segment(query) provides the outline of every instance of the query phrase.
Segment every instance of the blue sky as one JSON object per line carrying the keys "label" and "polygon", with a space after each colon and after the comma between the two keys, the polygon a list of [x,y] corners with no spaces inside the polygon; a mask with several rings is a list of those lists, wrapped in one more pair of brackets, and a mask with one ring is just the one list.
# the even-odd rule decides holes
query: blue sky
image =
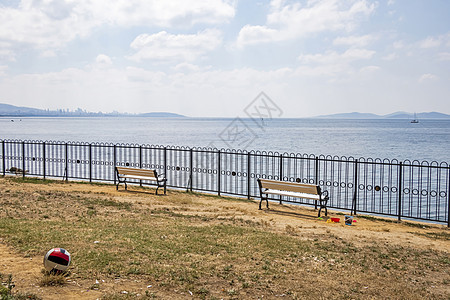
{"label": "blue sky", "polygon": [[431,111],[450,112],[450,0],[400,0],[378,1],[363,0],[255,1],[208,0],[202,1],[170,0],[114,0],[0,0],[0,102],[21,106],[56,109],[62,108],[109,112],[114,111],[136,113],[140,112],[167,111],[198,117],[228,117],[245,116],[244,110],[262,90],[283,112],[282,117],[301,117],[357,111],[384,114],[400,111],[418,112]]}

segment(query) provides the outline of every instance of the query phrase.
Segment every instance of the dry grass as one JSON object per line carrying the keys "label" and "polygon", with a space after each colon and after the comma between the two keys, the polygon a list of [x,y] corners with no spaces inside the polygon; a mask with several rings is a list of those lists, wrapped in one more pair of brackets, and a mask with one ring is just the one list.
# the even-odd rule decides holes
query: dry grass
{"label": "dry grass", "polygon": [[[321,299],[325,298],[380,299],[449,299],[450,263],[447,249],[435,249],[408,244],[390,243],[388,236],[394,234],[393,228],[399,224],[383,223],[376,234],[367,233],[370,237],[340,234],[347,228],[327,224],[312,217],[312,213],[295,208],[296,219],[271,211],[272,215],[256,210],[257,204],[251,201],[170,191],[168,196],[153,196],[149,190],[133,187],[131,192],[117,191],[111,186],[50,182],[6,178],[0,180],[0,238],[26,257],[42,257],[48,249],[58,246],[68,249],[72,254],[71,274],[68,278],[85,288],[98,291],[107,299],[142,298],[183,298],[218,299],[223,298],[238,299],[266,297],[304,298]],[[405,233],[415,239],[423,239],[448,245],[449,237],[447,229],[434,227],[413,231],[410,226]],[[360,223],[382,221],[359,219]]]}

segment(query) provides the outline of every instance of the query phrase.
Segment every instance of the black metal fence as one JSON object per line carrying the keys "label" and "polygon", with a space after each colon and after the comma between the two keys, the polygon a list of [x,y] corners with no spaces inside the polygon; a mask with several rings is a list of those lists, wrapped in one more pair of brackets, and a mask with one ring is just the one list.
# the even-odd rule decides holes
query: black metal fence
{"label": "black metal fence", "polygon": [[[295,182],[319,184],[323,190],[328,190],[330,196],[329,207],[339,209],[394,217],[445,223],[450,227],[449,213],[450,209],[450,168],[447,162],[405,161],[379,159],[344,157],[256,151],[232,150],[148,145],[38,141],[1,140],[0,159],[0,172],[4,175],[11,173],[35,177],[75,179],[79,180],[116,182],[114,166],[124,166],[153,169],[166,175],[169,187],[214,193],[258,198],[259,194],[256,178],[263,178]],[[278,200],[314,205],[314,201],[286,198],[282,197]]]}

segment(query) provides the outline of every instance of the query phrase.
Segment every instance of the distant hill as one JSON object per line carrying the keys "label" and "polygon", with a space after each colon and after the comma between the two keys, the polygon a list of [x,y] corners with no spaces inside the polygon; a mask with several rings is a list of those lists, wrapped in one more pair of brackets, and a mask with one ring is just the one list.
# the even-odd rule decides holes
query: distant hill
{"label": "distant hill", "polygon": [[0,115],[16,115],[35,114],[41,114],[46,112],[45,110],[37,109],[36,108],[22,107],[6,104],[0,103]]}
{"label": "distant hill", "polygon": [[383,117],[381,116],[370,113],[365,113],[353,112],[351,113],[341,113],[337,114],[325,115],[317,116],[317,118],[328,118],[347,119],[378,119]]}
{"label": "distant hill", "polygon": [[[316,117],[317,118],[343,119],[414,119],[414,113],[402,112],[397,112],[385,115],[378,115],[370,113],[365,113],[354,112],[350,113],[345,113],[325,115],[321,115]],[[424,112],[422,113],[417,113],[416,115],[418,119],[450,119],[450,115],[437,112]]]}
{"label": "distant hill", "polygon": [[131,116],[148,117],[171,118],[175,118],[185,117],[185,116],[178,114],[166,112],[154,112],[138,114],[129,114],[127,113],[123,114],[116,112],[109,113],[97,112],[90,112],[83,110],[79,108],[73,111],[60,109],[56,110],[46,110],[27,107],[21,107],[8,104],[0,103],[0,116],[15,117],[37,116],[58,117],[81,117],[115,116]]}
{"label": "distant hill", "polygon": [[418,118],[425,119],[446,119],[450,118],[450,115],[437,112],[424,112],[426,113],[421,113],[417,114]]}
{"label": "distant hill", "polygon": [[164,112],[152,112],[148,113],[138,114],[137,116],[143,117],[147,117],[168,118],[185,118],[186,116],[174,113]]}
{"label": "distant hill", "polygon": [[[450,115],[437,112],[423,112],[421,113],[417,113],[416,115],[418,119],[449,119]],[[384,118],[397,119],[410,119],[414,118],[414,114],[413,113],[403,112],[397,112],[387,115],[383,116]]]}

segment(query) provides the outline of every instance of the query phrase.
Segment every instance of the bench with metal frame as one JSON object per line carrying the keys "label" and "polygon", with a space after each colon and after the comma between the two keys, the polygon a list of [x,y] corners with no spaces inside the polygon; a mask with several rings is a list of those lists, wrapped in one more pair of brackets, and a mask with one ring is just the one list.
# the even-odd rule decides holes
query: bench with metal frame
{"label": "bench with metal frame", "polygon": [[120,183],[124,183],[126,191],[127,189],[127,179],[132,179],[142,181],[142,180],[149,181],[155,181],[157,186],[156,191],[156,196],[158,193],[158,189],[163,186],[164,190],[164,194],[166,194],[166,179],[163,174],[158,174],[156,170],[144,169],[133,168],[123,167],[116,167],[116,172],[117,180],[116,189],[117,191]]}
{"label": "bench with metal frame", "polygon": [[[320,185],[307,184],[301,183],[280,181],[265,179],[258,179],[258,183],[260,191],[261,200],[259,204],[259,209],[261,209],[261,204],[265,199],[267,204],[267,208],[269,209],[269,205],[268,200],[278,200],[276,199],[269,199],[269,195],[275,195],[293,197],[307,199],[311,199],[319,202],[320,208],[318,213],[318,217],[320,217],[321,211],[323,208],[325,211],[325,216],[327,216],[327,208],[326,206],[329,199],[328,195],[328,191],[321,191]],[[284,200],[282,201],[288,202],[292,202],[294,201]]]}

